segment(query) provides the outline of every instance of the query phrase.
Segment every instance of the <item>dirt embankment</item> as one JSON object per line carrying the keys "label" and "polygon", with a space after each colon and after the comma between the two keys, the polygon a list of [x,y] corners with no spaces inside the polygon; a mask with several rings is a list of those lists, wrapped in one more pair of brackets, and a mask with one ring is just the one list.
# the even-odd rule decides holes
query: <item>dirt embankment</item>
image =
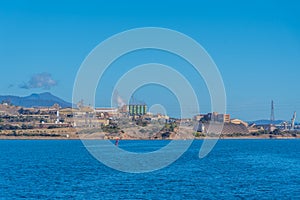
{"label": "dirt embankment", "polygon": [[199,137],[194,137],[192,132],[187,131],[181,134],[174,132],[159,132],[150,134],[146,132],[142,132],[130,129],[122,131],[110,133],[99,130],[93,130],[69,128],[58,128],[54,129],[40,129],[18,130],[4,130],[0,131],[0,139],[96,139],[105,140],[107,139],[112,140],[116,139],[131,140],[163,140],[165,139],[170,140],[191,139],[300,139],[300,133],[295,136],[289,135],[276,135],[266,134],[255,136],[250,135],[238,136],[229,136],[223,135],[219,137],[218,136],[210,137],[205,137],[204,135]]}

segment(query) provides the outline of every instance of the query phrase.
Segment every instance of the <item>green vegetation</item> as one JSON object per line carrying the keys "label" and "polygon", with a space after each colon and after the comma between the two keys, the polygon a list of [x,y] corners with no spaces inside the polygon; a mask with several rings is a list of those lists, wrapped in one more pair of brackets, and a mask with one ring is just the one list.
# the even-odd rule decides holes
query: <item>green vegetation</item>
{"label": "green vegetation", "polygon": [[5,125],[0,125],[0,130],[17,130],[21,128],[18,126],[16,126],[8,124],[3,124]]}
{"label": "green vegetation", "polygon": [[138,119],[137,121],[136,119],[136,125],[140,126],[145,127],[149,124],[148,123],[147,121],[143,121],[142,119]]}
{"label": "green vegetation", "polygon": [[53,129],[58,128],[60,127],[56,125],[52,125],[47,128],[49,129]]}
{"label": "green vegetation", "polygon": [[167,124],[167,122],[162,130],[165,131],[174,132],[175,128],[177,128],[177,124],[174,122]]}
{"label": "green vegetation", "polygon": [[257,136],[269,134],[269,132],[265,130],[261,130],[261,131],[251,133],[252,136]]}
{"label": "green vegetation", "polygon": [[207,136],[203,133],[199,132],[195,132],[194,131],[193,136],[197,138],[200,137],[205,137]]}
{"label": "green vegetation", "polygon": [[[52,133],[25,133],[27,132],[23,133],[17,133],[16,131],[12,131],[11,133],[4,135],[7,136],[21,136],[32,137],[36,136],[41,137],[61,137],[61,135]],[[5,134],[0,134],[3,135]]]}
{"label": "green vegetation", "polygon": [[144,129],[140,129],[139,132],[141,133],[145,133],[148,132]]}
{"label": "green vegetation", "polygon": [[279,129],[275,129],[274,131],[269,134],[276,135],[282,135],[282,133]]}
{"label": "green vegetation", "polygon": [[29,124],[23,124],[20,126],[8,124],[2,124],[4,125],[0,125],[0,130],[23,130],[32,129],[35,128],[31,125]]}
{"label": "green vegetation", "polygon": [[236,137],[249,136],[249,134],[237,133],[233,133],[231,134],[227,134],[225,135],[221,134],[221,137],[227,136],[228,137]]}
{"label": "green vegetation", "polygon": [[111,125],[105,126],[103,125],[101,128],[103,132],[112,133],[117,133],[121,130],[120,129],[117,125],[118,124],[109,124]]}
{"label": "green vegetation", "polygon": [[24,130],[29,129],[33,129],[34,127],[32,125],[28,124],[22,124],[21,128]]}

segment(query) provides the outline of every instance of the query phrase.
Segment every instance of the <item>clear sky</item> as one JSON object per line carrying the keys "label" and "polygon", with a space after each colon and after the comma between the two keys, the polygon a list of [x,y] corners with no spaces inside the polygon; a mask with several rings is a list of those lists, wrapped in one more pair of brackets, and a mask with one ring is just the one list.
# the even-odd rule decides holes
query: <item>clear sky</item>
{"label": "clear sky", "polygon": [[[156,0],[146,1],[57,1],[12,1],[0,1],[0,64],[1,68],[0,85],[0,94],[5,95],[9,94],[24,96],[33,93],[48,91],[66,100],[71,101],[73,84],[78,70],[83,60],[94,47],[107,38],[119,32],[134,28],[152,26],[173,29],[181,32],[193,38],[203,46],[211,56],[217,65],[223,78],[227,94],[228,106],[228,113],[245,120],[266,119],[270,117],[270,103],[273,98],[275,105],[275,115],[276,119],[290,120],[294,111],[300,112],[300,92],[299,88],[300,60],[300,3],[296,1],[203,1],[160,1]],[[166,55],[160,55],[156,52],[145,53],[129,56],[121,64],[131,66],[145,62],[165,60],[169,65],[175,65],[181,62]],[[203,112],[209,111],[209,104],[204,86],[199,87],[198,97],[204,95],[201,104]],[[105,95],[100,90],[97,94],[97,100],[101,106],[105,104]],[[114,79],[118,74],[116,68],[107,73],[109,78]],[[137,97],[148,103],[152,99],[137,93]],[[186,71],[186,77],[192,76],[193,71]]]}

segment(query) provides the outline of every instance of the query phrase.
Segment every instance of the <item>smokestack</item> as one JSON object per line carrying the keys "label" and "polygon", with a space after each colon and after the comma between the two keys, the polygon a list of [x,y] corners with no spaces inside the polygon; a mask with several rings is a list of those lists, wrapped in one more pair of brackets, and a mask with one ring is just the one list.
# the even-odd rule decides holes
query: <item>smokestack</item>
{"label": "smokestack", "polygon": [[114,100],[114,103],[118,106],[116,107],[120,107],[119,108],[124,106],[125,105],[127,104],[125,102],[118,93],[118,91],[115,91],[113,96]]}

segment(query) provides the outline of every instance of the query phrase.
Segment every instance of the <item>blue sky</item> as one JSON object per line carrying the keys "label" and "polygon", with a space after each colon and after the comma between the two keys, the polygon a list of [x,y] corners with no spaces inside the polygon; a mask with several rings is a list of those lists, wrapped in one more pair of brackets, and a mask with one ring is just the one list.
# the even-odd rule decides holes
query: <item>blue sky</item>
{"label": "blue sky", "polygon": [[[223,78],[227,94],[228,106],[228,113],[245,120],[252,120],[270,117],[270,103],[273,98],[275,102],[275,114],[277,119],[290,119],[294,111],[300,112],[300,92],[298,83],[300,71],[300,3],[295,1],[165,1],[155,1],[34,1],[0,1],[0,64],[1,68],[0,87],[0,94],[4,95],[8,94],[25,96],[34,93],[48,91],[66,100],[71,101],[73,84],[78,70],[83,60],[94,47],[107,38],[119,32],[134,28],[152,26],[162,27],[177,30],[193,38],[203,46],[211,56],[217,65]],[[129,66],[149,61],[166,62],[171,65],[180,64],[166,55],[159,55],[155,52],[145,53],[127,58],[120,65],[128,64]],[[201,96],[202,112],[209,111],[209,102],[205,85],[199,80],[198,98]],[[142,93],[137,91],[136,97],[148,103],[155,103],[153,96],[149,98]],[[97,91],[97,101],[101,105],[105,105],[106,99],[105,91]],[[117,66],[106,76],[115,78]],[[186,76],[192,77],[193,71],[185,71]],[[37,80],[42,83],[36,85]]]}

